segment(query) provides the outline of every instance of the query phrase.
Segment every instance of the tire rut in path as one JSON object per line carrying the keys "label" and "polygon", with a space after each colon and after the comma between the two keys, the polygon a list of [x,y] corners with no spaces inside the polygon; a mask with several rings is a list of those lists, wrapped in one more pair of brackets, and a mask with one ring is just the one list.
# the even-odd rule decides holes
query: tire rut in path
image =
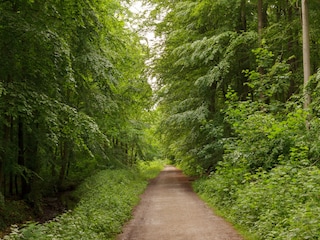
{"label": "tire rut in path", "polygon": [[220,217],[216,216],[212,211],[193,191],[188,178],[179,170],[172,166],[166,166],[164,170],[160,173],[158,177],[151,181],[145,192],[142,194],[140,203],[134,211],[132,220],[124,227],[122,234],[118,235],[117,240],[199,240],[243,240],[243,238],[236,232],[232,226]]}

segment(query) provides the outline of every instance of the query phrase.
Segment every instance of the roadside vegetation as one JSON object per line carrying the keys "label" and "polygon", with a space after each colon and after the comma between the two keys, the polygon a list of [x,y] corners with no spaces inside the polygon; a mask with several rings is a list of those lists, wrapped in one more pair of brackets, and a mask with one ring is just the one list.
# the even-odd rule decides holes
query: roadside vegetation
{"label": "roadside vegetation", "polygon": [[[256,112],[243,117],[244,121],[233,118],[232,125],[238,134],[238,136],[225,142],[225,148],[224,160],[217,165],[216,171],[209,176],[198,180],[193,185],[196,192],[214,208],[232,222],[250,234],[255,235],[257,239],[318,239],[320,230],[320,201],[319,194],[320,188],[319,149],[318,135],[319,121],[315,119],[309,122],[310,128],[307,134],[305,134],[305,127],[307,116],[304,111],[298,110],[283,119],[276,118],[262,112]],[[234,110],[239,111],[235,108],[228,114],[235,114]]]}
{"label": "roadside vegetation", "polygon": [[134,169],[104,170],[99,172],[93,176],[86,179],[76,190],[73,194],[73,198],[78,198],[79,202],[74,209],[67,212],[43,224],[33,222],[27,223],[20,228],[16,225],[12,226],[12,233],[3,238],[9,240],[18,239],[37,239],[41,240],[64,239],[90,239],[94,240],[99,239],[114,239],[117,234],[120,233],[124,223],[130,219],[133,207],[139,202],[139,196],[143,191],[147,185],[149,179],[155,177],[163,167],[163,162],[159,161],[153,161],[151,162],[139,162],[138,166]]}

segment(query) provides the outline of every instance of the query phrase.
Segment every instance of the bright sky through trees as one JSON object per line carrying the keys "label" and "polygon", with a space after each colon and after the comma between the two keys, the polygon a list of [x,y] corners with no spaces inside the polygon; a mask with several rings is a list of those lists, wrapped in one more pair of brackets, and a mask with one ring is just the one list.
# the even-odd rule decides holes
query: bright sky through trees
{"label": "bright sky through trees", "polygon": [[156,38],[153,30],[151,29],[146,29],[143,25],[144,21],[146,21],[146,18],[149,17],[150,11],[153,10],[149,7],[145,5],[140,1],[135,1],[130,8],[130,11],[136,15],[136,18],[132,26],[135,30],[139,32],[140,35],[143,39],[140,41],[144,44],[146,44],[150,47],[151,47],[153,46],[156,40]]}

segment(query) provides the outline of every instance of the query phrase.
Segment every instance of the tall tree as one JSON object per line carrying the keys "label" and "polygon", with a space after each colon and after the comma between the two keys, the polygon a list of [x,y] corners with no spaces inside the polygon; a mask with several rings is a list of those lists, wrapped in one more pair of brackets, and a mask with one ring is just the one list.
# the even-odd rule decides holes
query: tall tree
{"label": "tall tree", "polygon": [[263,18],[264,20],[263,7],[263,0],[258,0],[258,26],[259,42],[260,46],[261,44],[262,38],[262,34],[264,26],[264,22]]}
{"label": "tall tree", "polygon": [[[127,154],[130,148],[130,161],[139,156],[137,146],[142,147],[143,122],[142,113],[150,107],[151,90],[143,73],[146,47],[141,46],[139,37],[126,26],[127,11],[118,0],[106,1],[101,0],[93,1],[86,0],[74,1],[47,1],[1,1],[0,6],[0,49],[2,57],[0,61],[0,189],[7,198],[13,195],[27,199],[35,204],[40,202],[41,195],[65,188],[67,180],[76,181],[86,176],[98,166],[114,166],[126,164],[125,158],[116,159],[114,152],[120,150]],[[127,137],[130,136],[131,146],[125,147]],[[111,145],[114,136],[120,144]]]}
{"label": "tall tree", "polygon": [[[201,169],[211,168],[215,166],[217,159],[221,159],[222,146],[218,147],[219,139],[235,134],[227,123],[224,113],[229,103],[227,97],[231,88],[235,91],[241,101],[251,100],[256,104],[261,104],[260,110],[274,113],[285,110],[285,103],[301,90],[302,82],[302,43],[299,37],[301,28],[300,9],[296,1],[281,1],[277,0],[267,1],[260,0],[254,1],[231,1],[217,0],[181,1],[175,4],[154,0],[153,4],[158,4],[152,16],[159,16],[163,8],[167,13],[162,22],[157,24],[157,32],[165,37],[160,50],[163,54],[155,57],[154,70],[160,89],[158,96],[164,118],[162,125],[164,136],[170,155],[174,155],[180,161],[197,165]],[[311,65],[314,69],[317,64],[316,58],[311,58]],[[316,48],[312,48],[311,56],[317,56]],[[317,10],[318,3],[312,2],[316,8]],[[315,27],[310,34],[315,34]],[[317,14],[315,9],[312,14]]]}
{"label": "tall tree", "polygon": [[307,0],[303,0],[301,1],[302,7],[302,20],[303,40],[303,61],[304,81],[304,108],[306,108],[307,109],[309,105],[311,100],[310,95],[306,88],[308,84],[310,76],[311,76],[310,55],[310,50],[309,29],[309,19],[308,2]]}

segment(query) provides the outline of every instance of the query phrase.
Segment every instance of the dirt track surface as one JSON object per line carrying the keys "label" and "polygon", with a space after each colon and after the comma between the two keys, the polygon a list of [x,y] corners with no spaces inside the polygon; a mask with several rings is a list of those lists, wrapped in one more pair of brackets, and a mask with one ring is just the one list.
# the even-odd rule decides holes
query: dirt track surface
{"label": "dirt track surface", "polygon": [[133,218],[124,228],[122,234],[118,236],[117,240],[203,240],[207,239],[214,240],[242,240],[243,238],[234,230],[230,224],[226,222],[221,218],[215,215],[210,208],[206,206],[204,202],[193,192],[189,179],[180,171],[172,166],[166,166],[164,170],[151,182],[144,193],[141,197],[141,201],[134,212]]}

